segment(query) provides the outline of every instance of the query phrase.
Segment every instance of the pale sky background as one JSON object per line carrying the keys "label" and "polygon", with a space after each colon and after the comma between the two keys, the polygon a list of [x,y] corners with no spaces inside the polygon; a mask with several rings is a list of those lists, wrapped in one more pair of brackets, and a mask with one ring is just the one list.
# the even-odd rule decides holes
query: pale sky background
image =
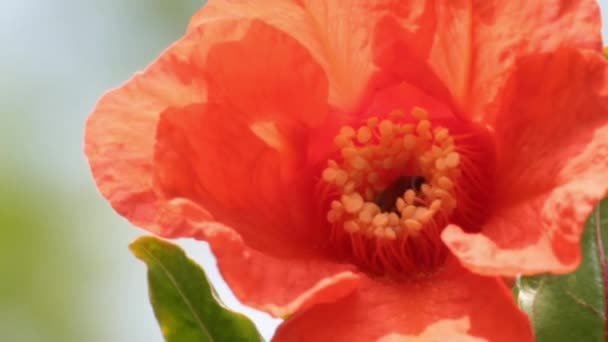
{"label": "pale sky background", "polygon": [[[27,342],[71,341],[103,342],[112,341],[161,342],[162,338],[147,298],[146,268],[128,252],[128,243],[145,232],[132,227],[114,212],[96,191],[82,152],[83,127],[88,114],[103,92],[122,83],[155,59],[161,51],[184,32],[189,17],[203,2],[193,0],[0,0],[0,335],[4,341]],[[278,321],[240,305],[223,282],[206,245],[199,242],[181,241],[189,255],[203,265],[227,305],[252,317],[265,337],[271,338]],[[601,1],[605,17],[607,1]]]}

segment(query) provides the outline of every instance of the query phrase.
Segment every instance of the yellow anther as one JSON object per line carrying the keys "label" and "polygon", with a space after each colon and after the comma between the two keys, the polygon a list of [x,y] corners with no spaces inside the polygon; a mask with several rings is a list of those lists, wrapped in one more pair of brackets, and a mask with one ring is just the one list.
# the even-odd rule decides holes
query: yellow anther
{"label": "yellow anther", "polygon": [[367,161],[367,160],[360,156],[355,156],[349,160],[350,163],[353,168],[358,170],[362,170],[366,169],[369,165]]}
{"label": "yellow anther", "polygon": [[409,204],[413,204],[417,196],[415,191],[411,189],[408,189],[404,194],[404,198],[406,203]]}
{"label": "yellow anther", "polygon": [[345,230],[350,233],[354,233],[359,231],[360,228],[358,223],[353,220],[349,220],[344,223],[344,230]]}
{"label": "yellow anther", "polygon": [[440,127],[442,128],[437,128],[434,133],[435,134],[435,138],[438,142],[442,142],[446,140],[445,139],[449,137],[449,132],[446,128]]}
{"label": "yellow anther", "polygon": [[440,147],[433,145],[431,148],[429,153],[427,154],[432,158],[437,158],[442,155],[443,151]]}
{"label": "yellow anther", "polygon": [[364,204],[364,209],[369,211],[374,215],[381,212],[381,211],[380,207],[376,204],[372,202],[368,202]]}
{"label": "yellow anther", "polygon": [[442,158],[440,158],[435,160],[435,168],[440,171],[441,171],[445,170],[447,165],[446,164],[445,160]]}
{"label": "yellow anther", "polygon": [[442,204],[442,201],[438,199],[432,202],[430,208],[432,211],[436,211],[440,209]]}
{"label": "yellow anther", "polygon": [[[341,156],[339,161],[329,160],[321,175],[322,181],[334,187],[331,191],[338,192],[339,200],[333,200],[327,214],[327,220],[334,226],[364,237],[391,240],[413,238],[426,226],[437,220],[443,220],[456,206],[454,191],[461,171],[458,167],[460,163],[460,156],[456,151],[453,138],[445,127],[433,127],[425,109],[415,107],[410,111],[415,123],[404,123],[404,113],[398,110],[390,113],[385,119],[380,120],[376,117],[369,118],[365,125],[355,128],[344,126],[334,140]],[[406,189],[393,188],[397,186],[392,184],[400,177],[405,178],[407,183],[398,183]],[[423,185],[417,186],[411,177],[424,177]],[[397,189],[403,193],[392,194]],[[386,200],[395,202],[386,204]],[[374,201],[382,203],[382,207]],[[434,224],[444,224],[440,221]]]}
{"label": "yellow anther", "polygon": [[396,202],[396,208],[401,212],[404,208],[405,210],[406,205],[407,205],[403,198],[398,198]]}
{"label": "yellow anther", "polygon": [[364,209],[359,212],[359,216],[358,216],[360,221],[367,224],[371,223],[374,217],[374,215],[371,210],[366,210]]}
{"label": "yellow anther", "polygon": [[460,161],[460,155],[456,152],[452,152],[448,154],[446,158],[446,166],[450,168],[454,168],[458,166]]}
{"label": "yellow anther", "polygon": [[393,125],[392,121],[388,120],[382,120],[380,123],[378,128],[381,135],[384,136],[391,136],[393,132]]}
{"label": "yellow anther", "polygon": [[344,159],[348,160],[356,156],[358,152],[358,151],[356,148],[352,147],[347,147],[342,149],[341,153]]}
{"label": "yellow anther", "polygon": [[403,145],[405,149],[409,150],[413,150],[417,145],[417,140],[418,140],[416,136],[411,134],[408,134],[404,136],[403,141]]}
{"label": "yellow anther", "polygon": [[355,136],[355,132],[353,128],[349,126],[343,126],[340,130],[339,135],[347,136],[347,137],[351,138]]}
{"label": "yellow anther", "polygon": [[448,190],[452,189],[454,184],[453,183],[448,177],[444,176],[443,176],[438,179],[438,185],[442,188]]}
{"label": "yellow anther", "polygon": [[415,130],[415,125],[413,124],[404,124],[399,127],[398,132],[402,134],[413,133]]}
{"label": "yellow anther", "polygon": [[334,142],[335,145],[340,148],[343,148],[352,144],[352,140],[348,136],[340,134],[335,137]]}
{"label": "yellow anther", "polygon": [[388,228],[384,230],[384,237],[387,239],[392,240],[396,240],[397,236],[394,229]]}
{"label": "yellow anther", "polygon": [[372,221],[372,224],[377,227],[381,227],[385,226],[388,222],[388,215],[384,213],[378,213],[380,214],[376,214]]}
{"label": "yellow anther", "polygon": [[393,213],[389,213],[388,218],[388,225],[390,226],[394,226],[398,225],[400,220],[398,215],[396,213],[392,212]]}
{"label": "yellow anther", "polygon": [[342,209],[343,207],[342,203],[340,201],[334,200],[331,203],[331,208],[334,209]]}
{"label": "yellow anther", "polygon": [[431,188],[428,184],[424,183],[426,184],[422,184],[420,188],[421,191],[424,195],[429,196],[431,193]]}
{"label": "yellow anther", "polygon": [[404,223],[407,228],[411,230],[416,231],[420,230],[422,228],[422,224],[418,221],[414,219],[406,219]]}
{"label": "yellow anther", "polygon": [[349,181],[344,185],[343,190],[343,192],[346,194],[350,194],[354,192],[355,191],[356,183],[353,181]]}
{"label": "yellow anther", "polygon": [[417,207],[413,205],[407,205],[401,212],[402,219],[403,218],[411,218],[414,214],[416,210]]}
{"label": "yellow anther", "polygon": [[434,190],[433,188],[433,193],[437,198],[442,199],[446,198],[451,196],[449,192],[443,189],[439,188],[435,188]]}
{"label": "yellow anther", "polygon": [[375,151],[371,147],[367,146],[364,146],[359,148],[358,153],[361,156],[367,159],[368,160],[373,158]]}
{"label": "yellow anther", "polygon": [[355,213],[359,211],[363,206],[364,202],[364,200],[359,193],[353,193],[349,195],[343,195],[341,199],[341,201],[347,213]]}
{"label": "yellow anther", "polygon": [[434,214],[434,212],[423,207],[418,207],[414,215],[414,219],[415,219],[424,224],[428,223],[432,218]]}
{"label": "yellow anther", "polygon": [[411,115],[415,118],[419,120],[422,120],[427,119],[428,115],[428,113],[425,109],[418,107],[414,107],[411,112]]}
{"label": "yellow anther", "polygon": [[426,120],[421,120],[418,124],[416,128],[416,132],[420,134],[422,134],[426,133],[430,131],[431,124],[430,121]]}
{"label": "yellow anther", "polygon": [[379,119],[376,117],[372,117],[367,120],[367,125],[371,130],[371,128],[375,128],[378,124],[379,123]]}
{"label": "yellow anther", "polygon": [[358,143],[364,144],[371,140],[372,134],[372,132],[370,128],[366,126],[361,126],[363,127],[360,127],[357,133],[357,140],[360,142]]}
{"label": "yellow anther", "polygon": [[432,221],[435,214],[435,212],[428,210],[420,219],[420,221],[424,224],[426,224]]}
{"label": "yellow anther", "polygon": [[334,168],[327,168],[323,171],[322,175],[322,179],[326,182],[329,183],[333,183],[336,178],[338,171]]}

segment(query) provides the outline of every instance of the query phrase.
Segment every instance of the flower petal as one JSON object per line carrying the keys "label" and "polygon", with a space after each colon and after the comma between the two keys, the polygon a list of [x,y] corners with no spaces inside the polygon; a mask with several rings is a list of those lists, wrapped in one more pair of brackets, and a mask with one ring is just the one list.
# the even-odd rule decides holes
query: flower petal
{"label": "flower petal", "polygon": [[258,122],[275,121],[280,129],[286,129],[292,126],[316,127],[325,121],[328,110],[327,100],[328,94],[328,85],[327,76],[308,51],[292,37],[261,21],[255,19],[251,21],[246,33],[239,41],[226,42],[212,47],[208,54],[205,66],[209,92],[209,102],[232,106],[234,113],[224,119],[228,124],[238,119],[251,124]]}
{"label": "flower petal", "polygon": [[539,53],[548,53],[565,46],[573,48],[590,49],[602,51],[600,10],[596,0],[560,0],[538,1],[516,0],[512,1],[492,0],[473,0],[474,13],[472,25],[472,53],[468,111],[474,120],[492,124],[495,112],[491,106],[495,98],[500,95],[501,89],[505,85],[518,62],[519,58]]}
{"label": "flower petal", "polygon": [[[378,23],[374,37],[375,43],[374,61],[383,71],[394,74],[396,78],[413,84],[448,105],[462,102],[467,90],[469,71],[466,67],[470,48],[470,4],[467,0],[444,1],[435,1],[419,0],[408,2],[402,2],[401,6],[409,10],[396,12],[391,16],[386,16]],[[452,106],[458,110],[457,105]]]}
{"label": "flower petal", "polygon": [[[351,295],[333,303],[319,305],[295,315],[280,326],[273,340],[274,342],[319,341],[332,341],[336,336],[345,341],[374,341],[392,334],[415,336],[427,334],[426,329],[441,321],[468,318],[471,325],[467,334],[494,342],[533,341],[532,331],[526,316],[516,306],[508,289],[496,278],[481,277],[470,273],[464,269],[454,260],[450,260],[446,266],[435,274],[400,282],[390,282],[384,279],[363,279],[360,288]],[[463,329],[441,329],[446,333],[441,340],[450,341],[463,337]]]}
{"label": "flower petal", "polygon": [[[299,245],[316,246],[316,236],[323,224],[314,200],[315,178],[306,164],[307,135],[310,128],[323,122],[327,113],[327,83],[322,70],[299,44],[281,32],[259,21],[253,21],[246,35],[239,42],[218,44],[210,50],[207,57],[205,77],[208,82],[208,104],[193,104],[179,108],[170,108],[163,113],[158,126],[155,171],[158,188],[165,198],[188,198],[202,205],[216,220],[236,229],[250,246],[273,253],[283,245],[297,241]],[[247,62],[243,64],[242,56],[249,56]],[[171,237],[182,236],[178,231]]]}
{"label": "flower petal", "polygon": [[[322,70],[298,43],[276,30],[258,21],[217,20],[200,26],[174,45],[142,74],[137,76],[122,87],[104,96],[89,120],[87,127],[85,149],[100,189],[118,211],[137,225],[163,236],[177,237],[178,232],[168,232],[154,222],[157,211],[167,197],[163,190],[156,187],[153,180],[153,150],[156,128],[161,112],[172,113],[195,104],[210,101],[221,102],[232,106],[222,125],[238,118],[248,134],[255,134],[257,142],[263,142],[267,147],[294,156],[301,128],[323,121],[326,114],[327,82]],[[245,66],[236,59],[238,54],[252,55],[255,47],[257,56],[246,65],[254,70],[245,73]],[[284,176],[294,170],[281,169]],[[260,52],[271,50],[271,57]],[[231,81],[231,91],[225,89]],[[288,142],[285,136],[295,138]]]}
{"label": "flower petal", "polygon": [[192,102],[198,102],[206,100],[206,87],[196,76],[195,70],[188,60],[196,41],[191,35],[180,40],[162,54],[160,58],[145,70],[120,87],[105,94],[101,99],[87,121],[85,137],[85,149],[94,177],[101,192],[118,212],[139,226],[157,230],[153,221],[158,206],[152,183],[152,164],[156,125],[160,114],[166,107],[179,107]]}
{"label": "flower petal", "polygon": [[[227,119],[236,115],[230,109],[217,105],[204,105],[200,104],[165,111],[158,126],[158,139],[156,149],[155,178],[158,189],[168,201],[173,198],[186,198],[196,202],[208,211],[210,220],[220,222],[237,230],[243,237],[248,245],[271,253],[288,252],[296,240],[301,243],[296,245],[313,247],[319,239],[315,234],[319,232],[319,219],[314,206],[314,178],[300,174],[293,152],[289,150],[279,151],[256,135],[251,125],[238,120],[232,121]],[[189,237],[186,232],[164,229],[163,237]]]}
{"label": "flower petal", "polygon": [[240,1],[212,0],[193,17],[189,27],[193,29],[202,24],[219,17],[257,18],[287,33],[307,48],[322,67],[328,76],[330,84],[330,103],[344,111],[349,112],[357,108],[365,100],[364,96],[374,85],[377,69],[373,62],[373,36],[377,22],[388,16],[398,15],[406,17],[417,10],[416,6],[403,5],[401,1],[387,0],[380,1],[360,0],[329,1],[319,0],[286,1],[278,0],[268,0],[262,5],[254,1]]}
{"label": "flower petal", "polygon": [[452,226],[445,229],[442,238],[455,255],[472,271],[483,274],[512,276],[545,272],[562,273],[573,271],[579,265],[581,257],[579,243],[586,219],[597,203],[608,192],[608,69],[602,55],[594,52],[580,52],[563,49],[559,52],[522,59],[505,93],[506,97],[499,111],[496,126],[498,170],[494,209],[481,234],[465,234],[460,228]]}
{"label": "flower petal", "polygon": [[268,313],[275,317],[285,318],[297,311],[304,310],[313,305],[335,301],[348,295],[358,287],[360,276],[356,274],[353,265],[332,263],[316,255],[302,253],[289,257],[279,256],[263,253],[247,246],[239,234],[229,227],[208,220],[206,211],[197,204],[186,199],[173,199],[163,203],[163,208],[158,213],[157,219],[163,227],[173,230],[183,232],[196,239],[208,241],[218,263],[219,268],[224,278],[236,296],[242,303]]}
{"label": "flower petal", "polygon": [[601,50],[601,25],[599,8],[596,2],[591,0],[566,1],[562,0],[536,1],[517,0],[512,1],[484,0],[422,1],[408,3],[412,7],[417,7],[420,15],[414,26],[411,21],[396,17],[387,17],[377,27],[375,61],[382,70],[389,71],[425,90],[432,92],[435,98],[442,99],[449,104],[453,102],[456,110],[466,114],[475,120],[492,123],[495,113],[491,105],[505,84],[519,58],[538,53],[554,51],[563,46]]}
{"label": "flower petal", "polygon": [[470,319],[466,318],[455,320],[442,320],[429,326],[418,336],[409,336],[394,334],[384,337],[377,342],[423,342],[434,341],[439,342],[445,340],[445,336],[450,336],[450,342],[487,342],[487,340],[471,336],[467,333],[470,328]]}

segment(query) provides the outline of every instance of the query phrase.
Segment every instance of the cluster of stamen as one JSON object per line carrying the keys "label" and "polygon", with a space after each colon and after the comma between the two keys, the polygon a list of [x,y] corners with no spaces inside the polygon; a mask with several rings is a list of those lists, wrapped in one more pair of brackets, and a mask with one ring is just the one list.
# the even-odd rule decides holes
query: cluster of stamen
{"label": "cluster of stamen", "polygon": [[454,139],[446,127],[433,127],[426,110],[414,106],[409,119],[402,111],[393,111],[387,119],[371,117],[362,126],[355,129],[349,126],[343,127],[334,141],[340,152],[340,160],[330,160],[322,173],[322,180],[336,190],[336,199],[332,201],[326,218],[333,226],[350,234],[360,235],[370,239],[391,240],[418,236],[425,229],[442,224],[456,207],[455,185],[460,175],[460,154],[456,151]]}

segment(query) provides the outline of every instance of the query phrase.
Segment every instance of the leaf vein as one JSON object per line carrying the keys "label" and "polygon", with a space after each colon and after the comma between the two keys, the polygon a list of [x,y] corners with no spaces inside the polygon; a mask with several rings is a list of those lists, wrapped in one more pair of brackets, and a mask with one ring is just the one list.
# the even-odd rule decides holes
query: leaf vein
{"label": "leaf vein", "polygon": [[156,262],[163,271],[171,283],[175,288],[182,299],[192,314],[197,324],[203,333],[207,336],[209,341],[213,342],[215,341],[213,337],[207,329],[192,304],[179,285],[177,281],[163,263],[144,247],[143,246],[142,251],[147,254],[149,258]]}

